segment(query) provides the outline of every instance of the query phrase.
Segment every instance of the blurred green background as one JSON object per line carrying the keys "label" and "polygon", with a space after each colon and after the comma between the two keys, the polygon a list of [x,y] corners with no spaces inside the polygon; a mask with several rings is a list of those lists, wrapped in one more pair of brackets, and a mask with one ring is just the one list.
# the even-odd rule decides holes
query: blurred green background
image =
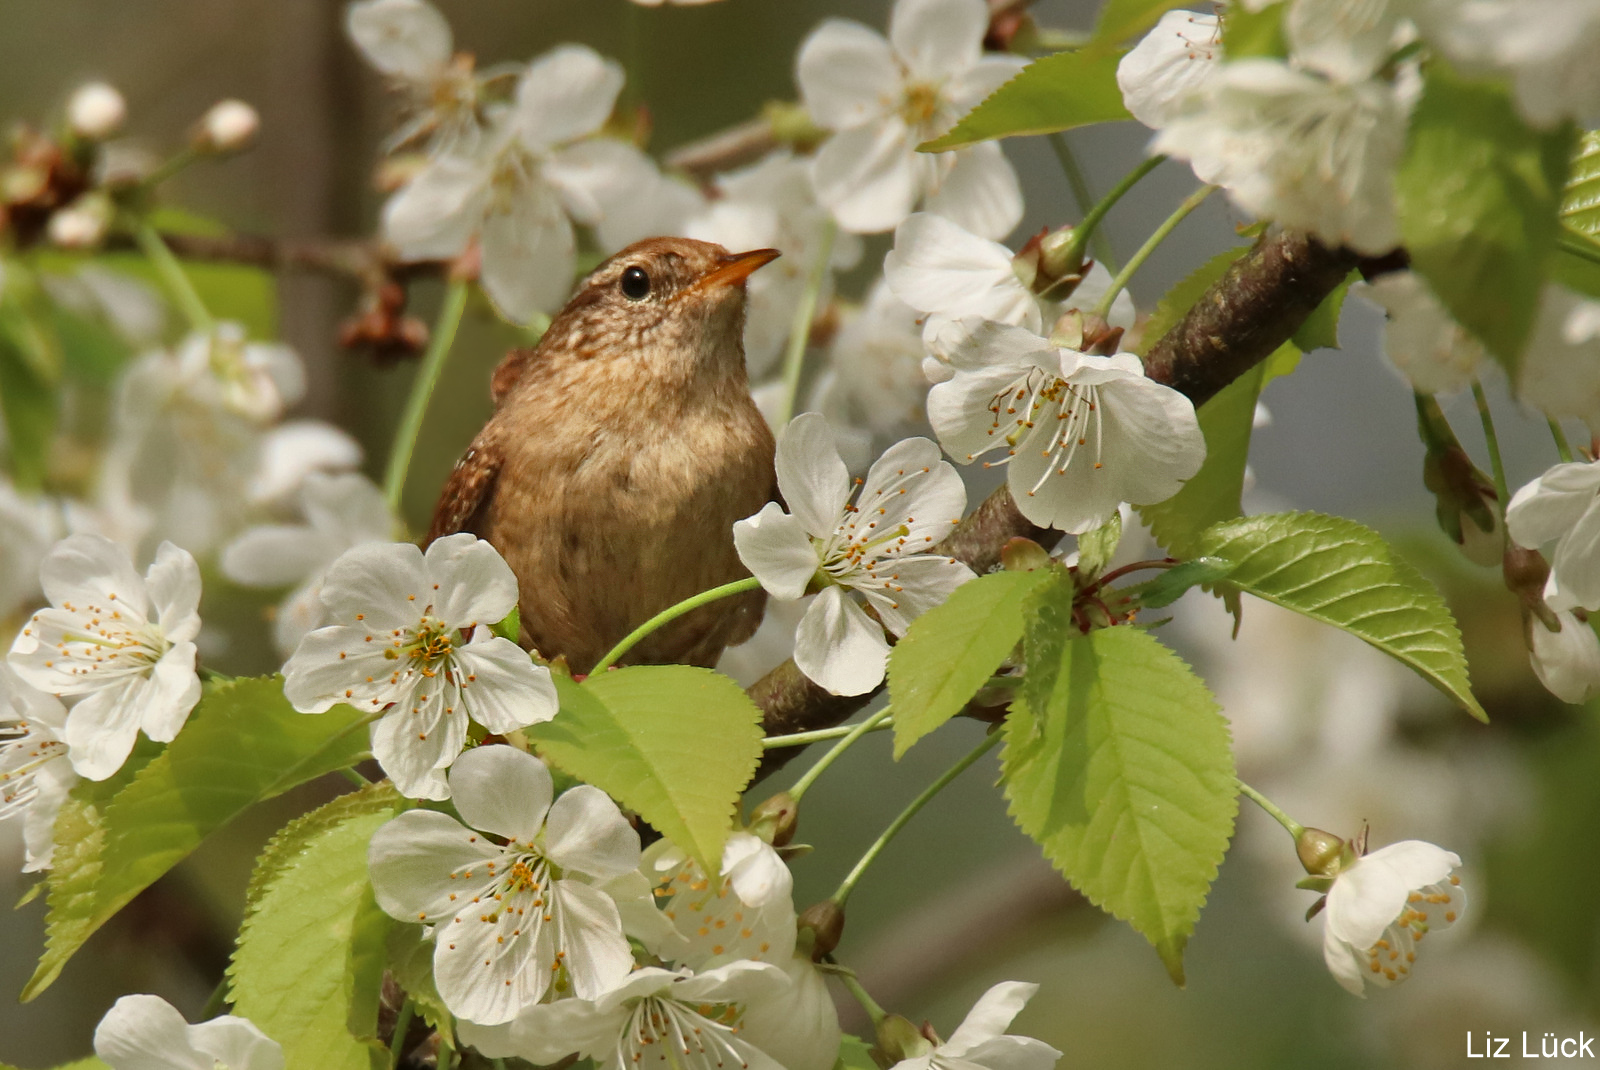
{"label": "blurred green background", "polygon": [[[1466,1031],[1568,1035],[1600,1025],[1600,871],[1594,853],[1600,808],[1600,733],[1591,714],[1550,700],[1528,672],[1515,607],[1493,573],[1467,565],[1432,527],[1408,391],[1381,363],[1372,309],[1349,302],[1339,350],[1309,355],[1298,373],[1267,391],[1273,422],[1258,433],[1252,457],[1258,508],[1313,508],[1357,517],[1390,533],[1445,589],[1463,625],[1477,688],[1494,724],[1477,726],[1359,643],[1250,604],[1237,642],[1213,606],[1185,600],[1167,634],[1222,696],[1239,742],[1241,773],[1308,822],[1348,836],[1370,820],[1374,846],[1410,837],[1434,839],[1463,855],[1469,898],[1467,921],[1429,946],[1413,982],[1360,1002],[1339,990],[1320,963],[1320,924],[1297,920],[1313,898],[1291,887],[1297,875],[1287,839],[1253,807],[1241,813],[1239,835],[1188,951],[1188,988],[1176,990],[1143,939],[1076,898],[1010,823],[988,758],[918,816],[854,894],[841,959],[858,967],[881,1003],[949,1034],[978,994],[999,979],[1038,981],[1042,990],[1014,1026],[1063,1050],[1062,1067],[1438,1067],[1466,1065]],[[171,184],[171,201],[243,230],[289,237],[370,234],[380,202],[369,175],[393,112],[380,83],[343,38],[342,5],[331,0],[60,0],[50,3],[0,2],[0,115],[42,121],[84,79],[108,79],[128,97],[131,134],[161,153],[216,99],[239,96],[261,110],[259,147],[238,159],[192,168]],[[647,104],[660,152],[752,116],[766,100],[793,100],[792,58],[807,30],[829,13],[883,25],[883,0],[728,0],[702,7],[644,9],[622,0],[440,0],[462,47],[485,63],[528,59],[560,41],[583,41],[627,65],[625,104]],[[109,924],[34,1005],[13,1002],[40,948],[43,903],[34,902],[0,921],[0,1060],[38,1068],[86,1055],[94,1023],[120,993],[155,991],[195,1016],[224,965],[254,852],[288,818],[339,789],[314,784],[243,819]],[[975,741],[980,726],[958,722],[893,764],[885,737],[870,738],[838,764],[808,798],[799,838],[817,850],[794,864],[798,907],[827,894],[894,812]],[[356,298],[353,286],[292,274],[278,286],[280,328],[306,359],[313,386],[301,411],[348,427],[367,447],[369,473],[378,474],[412,369],[374,367],[337,349],[333,332]],[[414,462],[406,513],[420,525],[449,466],[488,411],[487,374],[516,334],[478,307],[464,326]],[[1237,217],[1219,196],[1189,220],[1132,284],[1141,309],[1231,237]],[[1037,140],[1007,144],[1023,176],[1029,213],[1018,235],[1078,217],[1053,155]],[[1194,183],[1186,168],[1167,164],[1115,210],[1111,240],[1125,257]],[[1139,159],[1147,132],[1125,124],[1071,135],[1092,187],[1101,192]],[[1513,487],[1548,465],[1541,423],[1523,418],[1498,390],[1495,398]],[[223,599],[240,626],[228,655],[239,673],[274,667],[257,615],[264,598]],[[1037,3],[1041,25],[1086,29],[1096,3]],[[14,828],[0,828],[0,898],[21,896]],[[878,238],[844,293],[860,294],[887,244]],[[1446,407],[1471,449],[1479,442],[1469,405]],[[414,289],[413,310],[427,319],[439,294],[425,284]]]}

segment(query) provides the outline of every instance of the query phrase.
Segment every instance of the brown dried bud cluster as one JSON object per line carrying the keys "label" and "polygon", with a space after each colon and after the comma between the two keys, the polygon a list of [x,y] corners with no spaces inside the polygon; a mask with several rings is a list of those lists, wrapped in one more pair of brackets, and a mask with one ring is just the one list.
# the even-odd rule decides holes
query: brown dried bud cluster
{"label": "brown dried bud cluster", "polygon": [[339,329],[339,344],[348,350],[365,353],[378,364],[386,366],[417,357],[426,347],[430,336],[427,325],[418,318],[406,314],[408,296],[406,288],[390,279],[368,293],[357,313],[343,322]]}

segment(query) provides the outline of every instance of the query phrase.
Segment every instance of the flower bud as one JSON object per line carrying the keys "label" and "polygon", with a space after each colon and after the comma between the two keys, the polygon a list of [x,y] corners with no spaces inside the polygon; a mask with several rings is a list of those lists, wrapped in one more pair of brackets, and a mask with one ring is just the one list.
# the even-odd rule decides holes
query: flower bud
{"label": "flower bud", "polygon": [[751,832],[775,847],[786,847],[792,840],[798,824],[798,805],[790,793],[786,791],[768,798],[753,810],[749,827]]}
{"label": "flower bud", "polygon": [[1306,827],[1296,838],[1296,853],[1307,873],[1315,876],[1334,877],[1356,857],[1351,845],[1341,838],[1322,830]]}
{"label": "flower bud", "polygon": [[96,247],[103,241],[111,220],[112,206],[105,196],[90,193],[80,197],[70,205],[53,213],[50,217],[47,228],[48,237],[53,244],[66,249],[84,249]]}
{"label": "flower bud", "polygon": [[808,941],[810,945],[809,953],[813,962],[818,962],[836,948],[841,937],[845,922],[844,910],[835,900],[829,899],[814,904],[799,915],[797,922],[799,933],[799,945],[802,949]]}
{"label": "flower bud", "polygon": [[1081,248],[1073,254],[1076,234],[1073,226],[1064,226],[1053,231],[1042,230],[1031,238],[1013,258],[1013,271],[1024,286],[1037,295],[1049,291],[1051,298],[1063,300],[1074,291],[1091,265],[1083,260]]}
{"label": "flower bud", "polygon": [[200,152],[223,153],[237,152],[246,148],[254,141],[260,126],[260,117],[253,107],[239,100],[229,99],[213,105],[201,119],[194,138],[194,147]]}
{"label": "flower bud", "polygon": [[102,82],[84,84],[75,90],[69,99],[66,110],[68,126],[75,136],[90,141],[104,140],[117,132],[126,120],[126,104],[124,98],[114,87]]}
{"label": "flower bud", "polygon": [[887,1060],[889,1065],[909,1059],[920,1058],[928,1055],[934,1050],[934,1044],[909,1020],[898,1014],[887,1014],[878,1022],[876,1032],[877,1049]]}
{"label": "flower bud", "polygon": [[1501,561],[1505,543],[1505,533],[1497,505],[1497,496],[1492,483],[1473,463],[1455,436],[1438,405],[1430,396],[1418,395],[1417,401],[1419,434],[1427,449],[1424,461],[1424,484],[1436,498],[1436,519],[1441,529],[1459,546],[1471,562],[1490,567]]}
{"label": "flower bud", "polygon": [[1047,567],[1053,562],[1051,556],[1041,545],[1034,541],[1023,537],[1013,537],[1004,544],[1001,551],[1001,562],[1006,571],[1020,572],[1031,571]]}

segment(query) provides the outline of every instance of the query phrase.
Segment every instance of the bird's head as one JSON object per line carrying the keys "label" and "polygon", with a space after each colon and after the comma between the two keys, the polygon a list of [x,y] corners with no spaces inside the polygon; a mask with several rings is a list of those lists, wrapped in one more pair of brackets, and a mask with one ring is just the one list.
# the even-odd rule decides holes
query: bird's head
{"label": "bird's head", "polygon": [[745,282],[749,275],[780,255],[774,248],[732,254],[720,245],[684,238],[655,237],[634,243],[606,260],[581,282],[570,303],[556,316],[540,347],[540,355],[559,359],[626,361],[671,375],[742,371]]}

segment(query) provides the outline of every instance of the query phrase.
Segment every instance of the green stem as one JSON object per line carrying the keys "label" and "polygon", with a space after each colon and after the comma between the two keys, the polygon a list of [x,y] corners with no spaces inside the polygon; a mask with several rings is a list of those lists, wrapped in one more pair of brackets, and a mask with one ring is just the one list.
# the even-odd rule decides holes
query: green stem
{"label": "green stem", "polygon": [[591,670],[591,674],[603,673],[640,641],[654,631],[675,619],[713,601],[759,588],[761,582],[753,577],[746,577],[694,595],[656,614],[631,632],[606,654],[604,658]]}
{"label": "green stem", "polygon": [[152,190],[196,160],[198,155],[193,148],[185,147],[163,162],[142,179],[141,184],[145,190]]}
{"label": "green stem", "polygon": [[406,477],[427,408],[458,329],[466,305],[468,285],[464,280],[453,280],[449,285],[429,342],[415,377],[391,451],[385,481],[385,497],[392,513],[399,515]]}
{"label": "green stem", "polygon": [[1563,462],[1569,463],[1573,461],[1574,457],[1572,450],[1563,430],[1558,422],[1553,419],[1546,419],[1560,457]]}
{"label": "green stem", "polygon": [[1491,464],[1492,477],[1498,498],[1497,506],[1502,518],[1509,500],[1507,484],[1498,440],[1486,395],[1479,381],[1475,379],[1472,385],[1472,391],[1484,433]]}
{"label": "green stem", "polygon": [[[857,732],[859,725],[843,725],[836,727],[792,734],[766,737],[763,741],[763,748],[774,749],[806,745],[849,736]],[[868,731],[879,731],[891,728],[893,724],[892,716],[871,725]]]}
{"label": "green stem", "polygon": [[891,708],[886,706],[852,726],[848,726],[848,730],[838,742],[801,776],[789,792],[795,803],[799,802],[806,792],[824,771],[857,741],[890,718]]}
{"label": "green stem", "polygon": [[336,771],[358,789],[370,786],[371,782],[356,770],[352,767],[345,767]]}
{"label": "green stem", "polygon": [[1000,732],[990,732],[980,744],[931,784],[898,815],[862,856],[831,897],[833,903],[843,907],[859,879],[887,845],[924,806],[967,768],[1000,742],[1002,738]]}
{"label": "green stem", "polygon": [[398,1013],[390,1043],[389,1062],[389,1070],[397,1070],[403,1057],[405,1038],[415,1012],[414,1003],[408,998],[402,1005]]}
{"label": "green stem", "polygon": [[[1092,200],[1085,176],[1064,134],[1058,132],[1049,135],[1048,139],[1066,178],[1082,219],[1086,222],[1096,206]],[[1114,253],[1109,240],[1103,230],[1095,228],[1089,231],[1096,259],[1110,270],[1115,271]]]}
{"label": "green stem", "polygon": [[1125,287],[1128,281],[1154,251],[1187,216],[1219,187],[1206,185],[1193,192],[1156,230],[1115,277],[1093,312],[1103,319],[1107,316],[1115,298]]}
{"label": "green stem", "polygon": [[153,227],[142,221],[136,225],[134,232],[135,240],[194,331],[210,335],[214,328],[215,322],[180,263]]}
{"label": "green stem", "polygon": [[783,367],[783,388],[774,425],[781,430],[793,417],[797,401],[806,350],[819,297],[830,266],[837,225],[830,217],[823,222],[815,255],[801,299],[794,312]]}
{"label": "green stem", "polygon": [[864,1009],[875,1027],[888,1014],[866,991],[859,981],[853,970],[841,967],[832,975],[838,978],[841,983]]}
{"label": "green stem", "polygon": [[1236,779],[1236,783],[1243,794],[1254,802],[1288,831],[1291,836],[1297,839],[1305,831],[1304,827],[1287,815],[1284,811],[1255,789],[1243,781]]}
{"label": "green stem", "polygon": [[1144,177],[1168,158],[1163,155],[1157,155],[1147,159],[1126,175],[1098,202],[1087,213],[1075,229],[1072,243],[1069,247],[1064,262],[1070,267],[1080,263],[1089,241],[1111,208]]}
{"label": "green stem", "polygon": [[213,990],[209,997],[200,1014],[200,1021],[207,1021],[222,1014],[227,1006],[228,979],[225,975]]}

